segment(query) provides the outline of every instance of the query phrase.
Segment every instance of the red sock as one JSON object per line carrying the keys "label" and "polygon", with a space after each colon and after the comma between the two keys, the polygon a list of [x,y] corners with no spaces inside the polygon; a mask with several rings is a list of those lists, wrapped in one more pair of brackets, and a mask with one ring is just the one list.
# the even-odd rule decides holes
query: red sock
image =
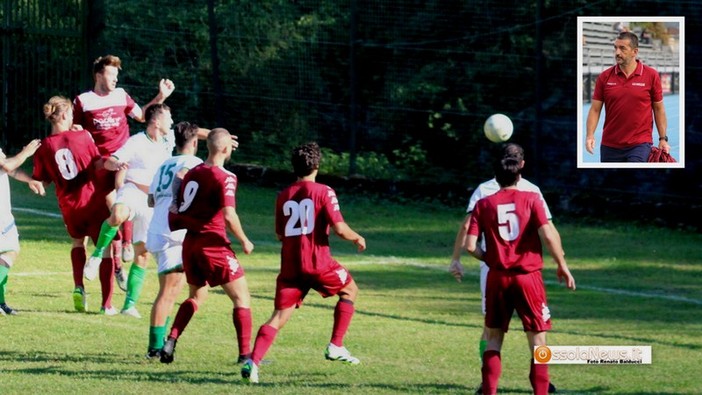
{"label": "red sock", "polygon": [[86,252],[85,248],[81,246],[82,247],[75,247],[71,249],[71,255],[72,271],[74,283],[74,286],[84,288],[83,277],[83,269],[85,265],[86,261]]}
{"label": "red sock", "polygon": [[130,244],[132,244],[133,238],[133,222],[129,220],[123,222],[122,226],[123,236],[123,243]]}
{"label": "red sock", "polygon": [[259,330],[256,338],[252,355],[252,360],[258,365],[261,361],[273,343],[277,335],[278,330],[270,325],[262,325]]}
{"label": "red sock", "polygon": [[339,299],[336,305],[334,313],[334,322],[332,334],[330,342],[335,345],[340,347],[343,346],[343,339],[350,325],[355,309],[353,302],[346,299]]}
{"label": "red sock", "polygon": [[548,364],[534,364],[533,359],[531,362],[529,378],[535,395],[544,395],[548,394],[549,383]]}
{"label": "red sock", "polygon": [[484,394],[489,395],[497,394],[498,381],[501,374],[501,356],[499,351],[491,350],[486,350],[483,356],[482,379],[483,385],[482,389]]}
{"label": "red sock", "polygon": [[188,298],[181,304],[175,317],[173,325],[169,334],[169,337],[172,337],[176,339],[180,336],[197,310],[198,306],[194,299]]}
{"label": "red sock", "polygon": [[251,347],[250,347],[252,327],[252,316],[250,308],[234,308],[232,314],[234,327],[236,331],[239,350],[239,355],[247,355],[251,353]]}
{"label": "red sock", "polygon": [[122,252],[122,241],[120,240],[113,240],[111,243],[110,248],[112,249],[112,253],[114,264],[114,269],[115,271],[122,268],[121,256]]}
{"label": "red sock", "polygon": [[111,300],[113,292],[114,286],[114,279],[113,258],[103,258],[99,270],[99,276],[101,284],[102,300],[102,307],[107,308],[111,307]]}

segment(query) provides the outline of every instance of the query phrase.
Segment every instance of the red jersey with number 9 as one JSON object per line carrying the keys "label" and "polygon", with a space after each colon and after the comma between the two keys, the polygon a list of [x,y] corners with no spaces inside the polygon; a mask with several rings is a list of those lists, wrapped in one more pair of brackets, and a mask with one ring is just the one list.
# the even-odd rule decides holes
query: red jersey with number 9
{"label": "red jersey with number 9", "polygon": [[539,194],[515,189],[502,189],[496,193],[479,200],[471,216],[469,225],[468,234],[477,235],[484,234],[486,244],[485,261],[491,270],[507,270],[517,273],[527,273],[543,269],[542,247],[538,232],[539,228],[548,223],[543,202]]}
{"label": "red jersey with number 9", "polygon": [[186,173],[180,188],[178,214],[169,213],[169,223],[171,230],[187,229],[186,237],[207,237],[209,245],[229,245],[230,241],[227,236],[226,226],[222,209],[227,206],[236,207],[235,200],[237,185],[237,176],[221,167],[208,165],[204,163],[195,167]]}
{"label": "red jersey with number 9", "polygon": [[288,278],[303,274],[310,274],[324,272],[333,261],[329,246],[329,235],[330,225],[339,222],[344,222],[335,191],[326,185],[310,181],[298,181],[281,192],[277,198],[275,215],[276,223],[276,233],[282,241],[281,262],[281,276]]}

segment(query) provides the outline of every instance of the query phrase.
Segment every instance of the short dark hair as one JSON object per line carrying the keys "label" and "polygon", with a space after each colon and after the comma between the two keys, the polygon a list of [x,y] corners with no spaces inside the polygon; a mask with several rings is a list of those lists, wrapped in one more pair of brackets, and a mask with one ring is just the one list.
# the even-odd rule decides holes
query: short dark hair
{"label": "short dark hair", "polygon": [[524,151],[522,147],[518,144],[514,143],[508,143],[503,146],[502,155],[502,159],[510,157],[516,159],[520,162],[524,160]]}
{"label": "short dark hair", "polygon": [[107,55],[103,56],[97,58],[93,63],[93,75],[100,73],[104,70],[106,66],[115,66],[118,70],[121,69],[121,61],[119,57],[112,55]]}
{"label": "short dark hair", "polygon": [[170,108],[164,103],[158,103],[149,106],[145,112],[145,121],[147,125],[151,122],[151,120],[160,114],[166,111],[170,111]]}
{"label": "short dark hair", "polygon": [[197,138],[198,129],[199,129],[198,125],[194,124],[184,121],[182,121],[175,125],[174,129],[175,141],[177,149],[182,149],[188,142],[196,138]]}
{"label": "short dark hair", "polygon": [[319,169],[319,165],[321,160],[321,151],[319,145],[315,142],[310,142],[303,145],[297,146],[292,150],[291,161],[295,175],[299,177],[303,177],[311,174],[314,170]]}
{"label": "short dark hair", "polygon": [[521,173],[521,161],[514,157],[504,157],[495,163],[495,177],[500,187],[508,187],[516,184]]}
{"label": "short dark hair", "polygon": [[637,35],[633,33],[628,31],[625,31],[618,34],[617,39],[622,40],[630,40],[630,45],[632,49],[638,48],[638,40],[639,42]]}

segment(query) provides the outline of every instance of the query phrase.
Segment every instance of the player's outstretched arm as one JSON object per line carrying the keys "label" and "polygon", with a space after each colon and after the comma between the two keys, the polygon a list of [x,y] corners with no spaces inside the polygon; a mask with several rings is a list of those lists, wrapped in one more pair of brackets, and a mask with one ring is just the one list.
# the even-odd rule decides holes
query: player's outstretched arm
{"label": "player's outstretched arm", "polygon": [[365,239],[352,229],[344,222],[338,222],[334,224],[333,223],[332,228],[337,235],[341,238],[345,240],[352,241],[358,248],[358,252],[363,252],[366,248],[366,243]]}
{"label": "player's outstretched arm", "polygon": [[13,174],[26,160],[34,154],[41,144],[41,141],[38,139],[34,139],[27,144],[18,154],[12,157],[7,157],[3,155],[0,159],[0,168],[5,172],[14,177]]}
{"label": "player's outstretched arm", "polygon": [[560,237],[551,223],[547,223],[539,228],[539,235],[542,241],[546,246],[549,252],[554,259],[557,265],[557,276],[560,282],[565,282],[566,287],[575,291],[576,287],[574,278],[570,272],[565,259],[565,254],[560,241]]}

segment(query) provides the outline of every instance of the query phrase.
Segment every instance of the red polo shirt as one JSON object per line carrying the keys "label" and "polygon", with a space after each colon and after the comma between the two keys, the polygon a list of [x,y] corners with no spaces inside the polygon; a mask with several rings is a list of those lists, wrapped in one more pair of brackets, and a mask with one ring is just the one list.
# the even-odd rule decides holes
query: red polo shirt
{"label": "red polo shirt", "polygon": [[593,99],[604,102],[605,112],[602,145],[618,149],[625,148],[644,143],[652,143],[653,123],[652,103],[663,101],[661,82],[658,72],[654,69],[636,60],[638,66],[628,79],[618,65],[609,68],[599,75],[596,82]]}

